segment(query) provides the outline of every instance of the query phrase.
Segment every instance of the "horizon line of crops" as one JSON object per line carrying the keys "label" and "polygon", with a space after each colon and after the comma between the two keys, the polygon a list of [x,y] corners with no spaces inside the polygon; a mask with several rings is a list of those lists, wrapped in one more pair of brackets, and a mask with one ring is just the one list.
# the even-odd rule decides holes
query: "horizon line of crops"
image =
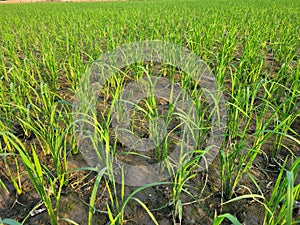
{"label": "horizon line of crops", "polygon": [[[192,1],[162,2],[143,2],[61,4],[5,5],[0,8],[1,13],[0,42],[1,49],[0,98],[0,148],[0,153],[5,161],[6,155],[13,155],[18,170],[17,154],[20,155],[36,188],[46,205],[52,225],[59,221],[59,202],[61,189],[68,183],[67,155],[77,151],[72,128],[73,124],[71,112],[73,96],[81,76],[91,62],[97,59],[99,55],[122,44],[136,41],[160,39],[182,45],[189,48],[209,64],[228,97],[228,118],[226,144],[221,152],[220,179],[224,201],[234,198],[235,190],[240,180],[248,171],[258,154],[267,154],[266,143],[272,141],[272,157],[277,160],[283,148],[288,149],[291,159],[295,158],[293,150],[284,142],[288,139],[299,147],[299,133],[291,127],[300,115],[300,100],[299,81],[300,61],[299,3],[276,1],[251,1],[247,4],[230,1],[222,6],[223,1],[203,2]],[[291,223],[284,216],[289,205],[283,206],[278,218],[275,213],[279,202],[287,198],[286,182],[278,195],[275,187],[270,200],[258,190],[266,207],[265,224]],[[174,185],[174,217],[181,217],[182,205],[179,195],[186,187]],[[111,221],[123,223],[122,211],[124,206],[114,205],[113,209],[108,209]],[[39,164],[39,152],[52,157],[54,164],[52,169]],[[6,167],[18,194],[22,194],[22,185],[20,176],[14,177],[10,167]],[[37,139],[27,149],[21,142],[22,137]],[[174,176],[182,181],[193,174],[192,170]],[[291,169],[295,178],[299,169],[299,160],[296,160]],[[16,126],[21,128],[24,133],[18,138],[15,133]],[[299,185],[292,190],[294,198],[299,195]],[[114,184],[107,181],[106,185],[116,192]],[[51,202],[53,195],[56,200],[55,209]],[[52,189],[52,194],[45,191],[48,186]],[[148,213],[147,208],[135,199]],[[117,203],[112,194],[111,201]],[[279,177],[275,186],[279,187]],[[284,177],[282,168],[280,177]]]}

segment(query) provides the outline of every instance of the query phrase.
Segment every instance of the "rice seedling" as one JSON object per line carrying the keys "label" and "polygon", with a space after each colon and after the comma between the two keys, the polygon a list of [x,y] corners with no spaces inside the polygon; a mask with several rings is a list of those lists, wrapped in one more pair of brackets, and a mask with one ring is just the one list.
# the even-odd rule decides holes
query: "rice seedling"
{"label": "rice seedling", "polygon": [[[293,163],[292,167],[287,170],[285,168],[286,164],[284,163],[278,178],[273,189],[278,191],[273,191],[270,200],[266,202],[266,206],[265,223],[268,224],[296,224],[300,220],[292,221],[292,218],[294,206],[294,200],[299,198],[299,184],[297,185],[294,184],[294,178],[298,176],[300,164],[299,166],[299,158]],[[284,177],[284,173],[287,175]]]}
{"label": "rice seedling", "polygon": [[[56,224],[58,220],[56,213],[53,208],[52,203],[51,197],[50,197],[52,193],[49,193],[45,185],[45,181],[50,182],[51,188],[55,197],[59,198],[60,192],[56,193],[55,182],[47,173],[47,171],[43,171],[43,169],[38,158],[36,151],[32,147],[32,153],[33,161],[23,145],[16,137],[9,133],[5,133],[1,132],[1,135],[7,138],[11,144],[17,151],[21,158],[34,186],[36,190],[40,195],[48,211],[49,216],[52,224]],[[60,191],[63,186],[60,184]],[[47,179],[44,179],[45,174]]]}

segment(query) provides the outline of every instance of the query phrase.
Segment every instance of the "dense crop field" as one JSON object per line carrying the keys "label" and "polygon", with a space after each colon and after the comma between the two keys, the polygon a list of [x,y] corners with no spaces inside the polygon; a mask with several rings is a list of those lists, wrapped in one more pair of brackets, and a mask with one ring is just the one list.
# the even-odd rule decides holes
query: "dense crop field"
{"label": "dense crop field", "polygon": [[[263,1],[247,0],[216,0],[164,1],[151,1],[13,4],[0,5],[0,217],[0,224],[67,224],[278,224],[296,224],[300,221],[300,2],[293,0],[267,0]],[[125,65],[112,76],[97,94],[96,110],[89,118],[76,115],[78,89],[82,88],[82,77],[89,72],[93,62],[121,45],[150,40],[159,40],[181,46],[200,57],[208,65],[215,77],[215,84],[223,93],[225,111],[219,111],[226,120],[226,127],[215,160],[204,169],[199,169],[200,161],[206,158],[212,144],[208,140],[214,120],[210,110],[219,112],[217,107],[211,108],[209,98],[201,88],[207,84],[195,83],[183,68],[150,61]],[[171,100],[154,96],[143,99],[130,112],[130,133],[140,137],[158,137],[149,124],[160,114],[167,122],[168,134],[163,141],[147,154],[124,145],[125,140],[114,133],[113,108],[122,89],[131,87],[128,83],[142,79],[153,81],[151,77],[162,77],[161,82],[166,82],[167,78],[190,94],[198,119],[194,119],[184,112],[174,110]],[[116,178],[115,167],[119,159],[131,164],[159,162],[163,159],[167,162],[168,178],[137,186],[125,185],[128,174],[122,169],[120,180]],[[172,158],[167,156],[180,144],[177,128],[183,125],[189,127],[196,144],[188,148],[190,157],[180,153],[179,163],[172,164]],[[88,151],[80,149],[97,150],[98,141],[105,146],[105,161],[100,168],[95,157],[95,165],[85,157]],[[93,127],[93,138],[82,147],[76,133],[85,119],[85,126]]]}

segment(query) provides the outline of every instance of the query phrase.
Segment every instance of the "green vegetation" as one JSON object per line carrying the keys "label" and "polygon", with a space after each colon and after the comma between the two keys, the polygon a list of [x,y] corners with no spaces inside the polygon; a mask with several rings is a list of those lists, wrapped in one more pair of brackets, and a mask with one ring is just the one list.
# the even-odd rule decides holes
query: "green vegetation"
{"label": "green vegetation", "polygon": [[[29,180],[42,201],[51,224],[57,224],[61,221],[77,224],[73,219],[61,217],[61,199],[65,190],[74,191],[72,182],[79,182],[80,176],[74,181],[71,174],[80,171],[90,172],[96,180],[90,184],[91,193],[87,206],[86,222],[91,225],[97,213],[105,216],[107,224],[125,224],[135,219],[126,214],[126,208],[136,204],[149,216],[151,222],[159,224],[161,219],[167,219],[172,223],[185,224],[193,215],[187,216],[185,209],[191,205],[207,214],[207,221],[216,224],[226,223],[241,224],[246,217],[227,206],[234,202],[245,211],[253,203],[262,207],[264,212],[261,218],[264,224],[295,224],[300,222],[299,213],[294,201],[300,201],[300,185],[299,181],[300,153],[300,2],[292,0],[245,1],[241,0],[186,1],[176,0],[172,1],[144,1],[84,3],[52,3],[0,5],[0,193],[10,193],[12,185],[18,196],[26,195],[25,181]],[[193,151],[193,158],[186,160],[184,154],[180,160],[181,164],[177,171],[169,166],[170,179],[136,188],[131,194],[125,194],[125,185],[120,185],[115,181],[110,155],[117,152],[119,143],[110,130],[113,107],[124,84],[130,80],[137,79],[145,74],[152,76],[156,66],[149,64],[132,65],[119,72],[108,82],[107,86],[99,96],[103,101],[99,101],[98,114],[88,121],[95,128],[107,154],[105,168],[69,168],[69,159],[79,155],[74,130],[78,122],[73,120],[73,107],[75,92],[82,75],[99,56],[123,44],[145,40],[162,40],[184,46],[202,58],[212,70],[225,96],[228,115],[226,133],[220,154],[204,173],[196,171],[205,147],[200,142],[208,136],[209,118],[206,104],[197,100],[203,95],[184,73],[169,65],[161,65],[158,73],[175,81],[176,73],[181,74],[179,84],[191,94],[201,122],[205,117],[208,122],[194,124],[199,145]],[[160,113],[159,100],[152,96],[138,104],[132,116],[132,133],[137,125],[134,120],[142,114],[149,122]],[[158,203],[154,206],[139,199],[138,194],[147,189],[167,186],[170,191],[165,204]],[[9,213],[5,208],[0,210],[0,223],[13,224],[26,224],[34,210],[33,206],[22,219]],[[181,125],[180,120],[190,121],[183,112],[176,112],[170,103],[165,117],[173,132]],[[165,159],[168,152],[174,146],[169,135],[162,143],[162,153],[156,149],[155,157]],[[106,210],[98,210],[96,206],[100,187],[107,193]],[[171,216],[165,217],[159,214],[159,210],[169,210]],[[215,198],[210,207],[206,201],[210,198]],[[98,147],[97,139],[93,144]],[[126,155],[134,157],[132,152]]]}

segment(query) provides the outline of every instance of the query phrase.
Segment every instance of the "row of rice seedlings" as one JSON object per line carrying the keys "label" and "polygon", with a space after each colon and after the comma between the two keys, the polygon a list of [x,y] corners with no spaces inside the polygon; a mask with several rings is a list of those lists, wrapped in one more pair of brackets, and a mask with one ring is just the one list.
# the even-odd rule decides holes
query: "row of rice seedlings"
{"label": "row of rice seedlings", "polygon": [[[168,7],[165,14],[150,19],[144,17],[145,13],[150,12],[158,7],[148,2],[149,9],[141,5],[132,5],[135,11],[128,10],[128,14],[123,12],[122,5],[114,4],[114,13],[111,7],[107,5],[97,12],[93,9],[95,4],[83,6],[87,9],[84,13],[79,13],[80,9],[73,5],[62,13],[58,8],[51,10],[52,15],[61,15],[56,17],[34,13],[35,8],[20,12],[10,20],[4,19],[3,29],[11,26],[12,33],[4,31],[0,41],[5,44],[3,49],[2,64],[3,78],[5,82],[4,87],[11,83],[10,88],[4,88],[1,99],[12,102],[11,107],[4,103],[4,114],[8,122],[12,124],[16,122],[21,123],[26,134],[33,132],[43,144],[45,153],[51,153],[55,159],[57,170],[63,172],[60,167],[58,150],[61,143],[55,141],[55,136],[65,137],[58,131],[57,121],[52,121],[59,103],[54,102],[55,93],[58,89],[58,79],[60,74],[65,74],[73,91],[83,70],[82,63],[84,56],[89,60],[97,57],[101,52],[115,47],[122,42],[129,42],[141,39],[160,39],[162,35],[167,40],[179,43],[184,43],[213,65],[215,62],[215,70],[220,83],[227,79],[226,72],[229,66],[231,86],[230,119],[228,126],[229,139],[233,142],[234,149],[229,158],[223,157],[223,168],[224,174],[229,174],[234,170],[238,170],[236,178],[232,181],[228,177],[223,179],[226,196],[230,198],[238,181],[247,170],[242,167],[243,163],[250,159],[247,168],[261,150],[261,146],[271,134],[275,133],[278,141],[274,144],[278,153],[283,139],[297,115],[297,99],[299,87],[297,76],[299,68],[291,88],[287,73],[292,76],[289,70],[297,49],[297,35],[297,27],[289,26],[283,27],[273,23],[281,10],[275,7],[272,15],[267,11],[263,11],[264,15],[269,18],[267,26],[278,28],[276,33],[271,29],[264,29],[265,23],[255,21],[257,7],[241,8],[247,14],[239,14],[237,9],[227,10],[227,14],[221,20],[218,15],[220,11],[217,7],[210,9],[211,5],[206,5],[207,11],[196,12],[190,8],[197,8],[199,3],[192,2],[182,4],[187,7],[180,11],[176,4],[160,3]],[[279,64],[286,60],[285,65],[275,77],[268,77],[266,81],[260,78],[265,55],[260,56],[260,44],[263,46],[269,41],[275,49],[274,55]],[[236,143],[234,139],[238,137],[247,142],[247,131],[256,116],[257,125],[254,132],[255,143],[247,155],[241,158],[237,166],[232,159],[243,150],[243,141]],[[229,63],[235,56],[235,51],[239,46],[243,46],[242,55],[237,66]],[[262,125],[269,112],[267,108],[273,109],[272,118],[266,121],[269,126],[276,122],[275,132],[269,132],[267,125]],[[259,106],[255,105],[259,97],[258,90],[263,86],[265,93],[262,99],[267,99]],[[37,103],[30,104],[26,98],[32,94],[39,97]],[[31,19],[27,21],[25,29],[21,26],[20,15],[28,19],[29,14]],[[48,123],[42,119],[34,120],[27,113],[34,111],[33,118],[40,118],[41,114],[47,118]],[[178,24],[174,18],[184,17],[184,22]],[[242,27],[238,24],[238,19],[243,19],[246,25]],[[289,95],[283,103],[279,101],[281,96]],[[242,130],[239,125],[243,119],[246,125]],[[109,17],[115,18],[114,22],[107,23]],[[229,20],[232,14],[236,11],[236,18]],[[282,22],[286,24],[289,19],[282,18]],[[102,16],[101,20],[97,19],[99,11]],[[192,19],[182,14],[194,15]],[[70,119],[66,119],[65,126],[68,126]],[[36,33],[32,32],[36,27],[40,28]],[[221,45],[220,54],[215,53]],[[20,82],[20,73],[24,78]],[[43,10],[50,10],[45,5]],[[134,16],[127,17],[134,12]],[[51,131],[48,136],[47,129]],[[169,32],[171,28],[175,32]],[[10,61],[7,66],[7,58]],[[259,108],[263,111],[258,113]],[[273,98],[274,93],[277,97]]]}
{"label": "row of rice seedlings", "polygon": [[[32,56],[30,50],[25,48],[25,51],[19,54],[25,54],[25,56],[14,57],[12,61],[6,61],[10,58],[6,55],[2,62],[2,70],[5,71],[3,79],[4,83],[2,90],[3,97],[0,104],[4,111],[8,112],[5,119],[6,123],[11,129],[6,132],[2,131],[1,136],[5,141],[4,151],[14,156],[16,168],[19,168],[18,159],[21,159],[25,167],[34,187],[41,198],[48,212],[51,224],[57,224],[59,212],[59,201],[62,188],[67,182],[66,167],[67,144],[69,132],[72,125],[70,118],[69,107],[65,102],[60,100],[59,96],[49,89],[56,90],[56,85],[57,77],[54,76],[57,71],[52,70],[44,77],[41,70],[35,60]],[[41,152],[46,155],[49,154],[52,156],[55,170],[42,165],[39,158]],[[29,147],[25,147],[18,138],[12,134],[15,125],[19,125],[16,132],[21,133],[21,137],[28,139],[34,138],[38,142],[33,142],[29,141]],[[16,179],[10,172],[13,183],[19,195],[22,193],[22,187],[20,181],[21,174],[17,170],[17,174]],[[12,166],[4,162],[9,172]],[[7,52],[15,52],[15,49],[7,49]],[[7,74],[6,67],[10,67]],[[15,182],[18,178],[19,182]],[[27,216],[23,222],[28,218]],[[29,41],[31,40],[29,35]],[[22,69],[17,67],[23,67]]]}
{"label": "row of rice seedlings", "polygon": [[[100,181],[103,180],[109,195],[110,201],[107,205],[107,212],[108,218],[111,224],[124,224],[124,210],[129,201],[135,201],[143,207],[155,224],[159,224],[148,207],[141,201],[137,198],[135,196],[138,192],[149,187],[164,184],[167,182],[154,183],[146,185],[137,189],[126,198],[125,197],[125,187],[124,172],[123,168],[121,172],[122,173],[121,184],[119,185],[120,180],[116,181],[114,168],[113,165],[117,153],[115,144],[111,146],[111,137],[109,133],[109,129],[114,105],[118,97],[119,88],[121,88],[123,77],[114,77],[114,79],[109,82],[107,91],[103,91],[113,98],[111,104],[105,107],[108,112],[102,112],[103,114],[99,116],[96,112],[92,112],[92,115],[86,120],[82,119],[80,114],[75,118],[81,118],[81,119],[76,120],[75,124],[76,128],[76,132],[82,132],[81,127],[83,121],[86,127],[88,123],[93,128],[95,135],[87,137],[88,141],[91,147],[86,154],[93,154],[95,151],[95,157],[91,163],[95,163],[98,167],[100,166],[101,170],[97,171],[98,174],[95,181],[89,205],[88,224],[92,224],[92,220],[94,212],[94,205],[96,198],[97,190],[99,189]],[[78,106],[81,106],[79,102]],[[91,170],[95,170],[93,167]]]}
{"label": "row of rice seedlings", "polygon": [[[20,156],[30,178],[36,190],[41,197],[48,212],[51,224],[57,224],[58,219],[59,205],[58,203],[59,201],[64,179],[64,175],[59,179],[61,180],[58,191],[55,186],[56,182],[57,183],[55,178],[52,178],[48,171],[42,166],[39,159],[34,147],[31,148],[31,152],[32,156],[30,155],[28,151],[18,138],[12,134],[8,132],[1,132],[1,136],[7,139],[17,152]],[[56,210],[53,208],[52,201],[51,195],[53,195],[56,201]],[[50,185],[51,192],[47,189],[46,182]]]}
{"label": "row of rice seedlings", "polygon": [[[3,159],[11,178],[19,195],[22,191],[21,176],[25,176],[19,173],[19,157],[25,167],[34,187],[41,197],[48,212],[51,223],[56,224],[58,220],[59,210],[59,201],[62,188],[67,182],[67,175],[66,177],[67,165],[66,159],[67,153],[67,143],[70,129],[72,125],[67,117],[69,113],[64,103],[54,99],[54,95],[50,92],[46,84],[40,83],[37,90],[28,82],[20,77],[17,77],[14,87],[10,85],[10,102],[0,105],[5,109],[9,109],[13,108],[15,112],[11,119],[14,124],[20,124],[18,132],[24,133],[24,137],[29,139],[31,137],[36,138],[37,142],[29,142],[29,147],[25,147],[18,138],[12,134],[12,130],[6,132],[2,131],[1,136],[4,141],[4,151],[14,156],[15,163],[17,170],[16,178],[11,172],[11,165],[8,165],[5,157]],[[50,154],[53,160],[55,170],[42,165],[38,156],[41,152],[46,155]],[[54,198],[55,205],[51,204]]]}
{"label": "row of rice seedlings", "polygon": [[[290,168],[286,168],[287,157],[284,162],[275,183],[270,199],[267,199],[257,183],[253,178],[251,178],[254,183],[259,190],[260,194],[255,194],[251,193],[249,194],[236,197],[222,204],[227,204],[231,202],[238,201],[245,198],[250,198],[258,202],[263,205],[266,211],[264,220],[263,224],[295,224],[299,223],[299,220],[293,220],[293,209],[295,208],[295,204],[294,200],[299,197],[300,187],[299,183],[297,186],[294,182],[298,174],[300,165],[299,162],[299,158],[295,160]],[[230,220],[234,224],[241,224],[237,219],[230,214],[226,213],[215,217],[214,224],[219,224],[226,218]]]}
{"label": "row of rice seedlings", "polygon": [[[173,199],[170,199],[169,205],[173,205],[173,217],[175,222],[178,217],[181,223],[182,217],[182,203],[180,199],[181,192],[184,192],[192,196],[192,194],[187,191],[185,185],[186,182],[196,176],[195,168],[199,167],[198,162],[200,161],[203,151],[199,150],[196,157],[190,158],[191,155],[197,152],[189,152],[174,160],[179,160],[177,169],[173,168],[172,163],[168,163],[171,178],[173,181]],[[190,118],[187,112],[180,111],[175,113],[173,105],[179,100],[177,99],[172,99],[171,95],[167,114],[166,123],[168,125],[172,119],[173,114],[184,123],[186,128],[192,131],[194,136],[198,139],[199,131],[203,129],[203,124],[196,122],[195,118]],[[137,109],[143,112],[148,119],[148,123],[158,116],[158,105],[154,96],[152,96],[146,100],[142,100],[145,104],[146,109],[144,109],[140,106],[137,105]],[[118,98],[118,94],[119,90],[122,90],[122,78],[118,77],[114,77],[118,81],[110,82],[108,94],[114,98]],[[171,146],[167,145],[169,141],[167,137],[157,149],[158,155],[159,153],[158,159],[163,160],[169,160],[167,156]],[[201,117],[203,117],[206,111],[201,105],[202,103],[196,101],[199,97],[199,90],[190,90],[193,94],[196,102],[194,102],[198,107],[197,114]],[[150,79],[150,75],[146,68],[141,68],[143,73],[142,74]],[[110,196],[116,196],[115,183],[113,175],[111,175],[111,180],[115,194]],[[133,112],[131,119],[133,124],[130,132],[134,133],[134,125],[135,117]],[[188,78],[182,81],[185,86],[189,87],[191,82]],[[159,136],[157,129],[152,131],[148,131],[150,135]],[[117,204],[112,207],[117,211],[119,211],[118,201],[111,200]],[[107,117],[103,119],[107,122],[101,129],[103,132],[108,126],[107,121]],[[136,71],[134,76],[139,77],[139,71]],[[105,150],[115,153],[115,149]],[[114,90],[115,85],[119,86],[118,90]],[[111,168],[110,162],[106,167]],[[111,214],[111,210],[109,207],[109,214]],[[153,218],[152,213],[149,217]],[[154,83],[152,88],[156,87]],[[124,200],[122,196],[120,201]],[[168,76],[172,76],[167,72]],[[197,126],[201,124],[201,128]],[[109,140],[105,140],[106,144]],[[143,206],[148,213],[148,210]],[[184,148],[187,146],[180,146]],[[178,124],[181,126],[184,124]],[[155,134],[151,133],[155,131]],[[93,145],[97,147],[97,144]],[[129,152],[128,154],[133,154]],[[191,124],[193,124],[191,128]]]}
{"label": "row of rice seedlings", "polygon": [[295,199],[299,198],[300,184],[295,184],[295,178],[299,175],[300,163],[300,158],[295,160],[290,168],[286,168],[286,163],[288,158],[287,157],[281,169],[278,177],[274,186],[272,194],[269,200],[266,201],[266,212],[264,220],[265,224],[296,224],[300,222],[299,219],[297,221],[293,221],[293,210],[295,207]]}

